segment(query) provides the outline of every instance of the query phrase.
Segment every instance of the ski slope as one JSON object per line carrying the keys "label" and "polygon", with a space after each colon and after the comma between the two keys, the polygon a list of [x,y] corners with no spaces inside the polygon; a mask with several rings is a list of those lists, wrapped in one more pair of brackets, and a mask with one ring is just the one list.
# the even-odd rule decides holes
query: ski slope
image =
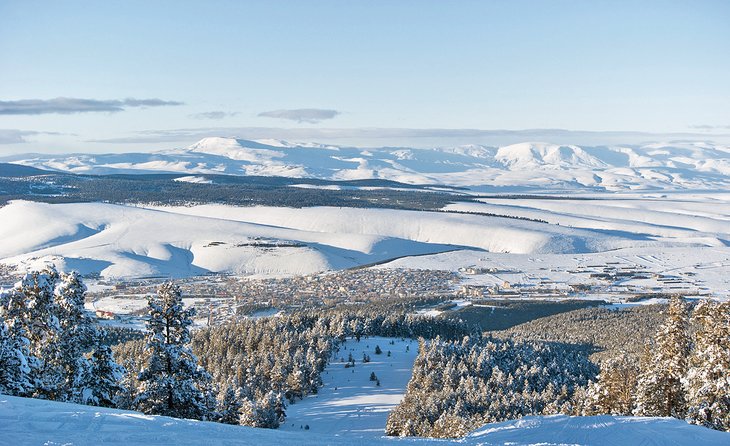
{"label": "ski slope", "polygon": [[[402,399],[411,376],[413,363],[418,353],[418,342],[409,339],[407,340],[373,337],[362,338],[360,342],[348,340],[333,357],[322,376],[324,384],[316,395],[310,395],[286,408],[287,418],[279,430],[288,431],[303,432],[308,435],[315,434],[361,437],[383,437],[388,414]],[[344,367],[350,353],[355,360],[357,366],[350,368]],[[380,380],[380,386],[369,380],[371,373],[375,373]],[[363,353],[369,354],[371,361],[367,363],[362,363]],[[380,346],[382,354],[376,355],[374,351],[376,346]],[[310,426],[306,432],[302,430],[302,426]]]}
{"label": "ski slope", "polygon": [[260,429],[145,415],[141,413],[0,395],[0,441],[6,445],[131,446],[207,445],[215,446],[251,445],[255,446],[278,445],[345,445],[352,446],[405,444],[415,446],[440,445],[455,443],[467,446],[496,445],[528,446],[575,445],[610,446],[638,444],[648,446],[724,446],[730,443],[730,433],[715,431],[674,419],[601,416],[585,417],[552,416],[542,417],[528,417],[518,420],[487,425],[456,441],[413,438],[402,439],[379,437],[359,438],[355,436],[342,436]]}

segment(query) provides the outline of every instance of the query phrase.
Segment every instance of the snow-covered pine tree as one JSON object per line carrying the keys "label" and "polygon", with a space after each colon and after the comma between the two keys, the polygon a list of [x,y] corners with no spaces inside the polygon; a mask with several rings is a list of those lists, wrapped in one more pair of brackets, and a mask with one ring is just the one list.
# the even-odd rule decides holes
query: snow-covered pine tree
{"label": "snow-covered pine tree", "polygon": [[688,413],[687,418],[690,422],[719,430],[730,431],[730,302],[719,303],[703,299],[697,306],[693,313],[692,320],[697,324],[697,330],[694,336],[694,347],[689,359],[689,366],[684,383],[687,394]]}
{"label": "snow-covered pine tree", "polygon": [[670,301],[665,320],[657,332],[654,345],[643,362],[637,382],[636,403],[635,415],[645,416],[670,416],[678,418],[684,418],[686,411],[686,406],[682,384],[682,380],[687,370],[687,358],[689,354],[688,319],[688,306],[682,297],[674,297]]}
{"label": "snow-covered pine tree", "polygon": [[634,394],[637,382],[638,368],[628,355],[622,354],[603,363],[597,381],[589,384],[582,399],[579,403],[582,407],[580,411],[582,415],[596,415],[600,414],[621,415],[630,415],[634,407]]}
{"label": "snow-covered pine tree", "polygon": [[27,345],[27,341],[24,337],[13,335],[10,329],[0,315],[0,393],[12,395],[23,395],[32,388],[29,378],[30,369],[27,358],[28,352]]}
{"label": "snow-covered pine tree", "polygon": [[[61,273],[59,281],[54,290],[55,303],[59,324],[57,348],[59,352],[58,365],[64,370],[66,395],[63,399],[82,403],[85,398],[83,394],[92,386],[100,384],[90,371],[92,366],[85,355],[94,346],[95,340],[99,335],[96,324],[86,313],[84,309],[84,302],[86,287],[76,271],[67,274]],[[99,359],[109,362],[110,358],[106,358],[106,352],[100,352]],[[102,368],[112,364],[100,364]],[[83,382],[90,378],[93,382]],[[108,375],[101,379],[110,379]]]}
{"label": "snow-covered pine tree", "polygon": [[156,296],[151,296],[148,301],[149,317],[146,325],[148,330],[146,347],[147,363],[139,375],[140,392],[136,399],[137,408],[146,413],[201,420],[208,418],[206,397],[203,393],[206,382],[210,380],[208,373],[198,365],[198,360],[189,347],[191,318],[194,314],[194,309],[184,309],[180,288],[170,281],[161,285]]}
{"label": "snow-covered pine tree", "polygon": [[433,437],[440,438],[457,438],[462,437],[468,433],[470,424],[468,420],[461,417],[444,412],[434,423],[430,433]]}
{"label": "snow-covered pine tree", "polygon": [[220,402],[218,411],[219,415],[219,422],[223,423],[236,425],[240,423],[240,410],[242,406],[236,394],[235,386],[229,385],[226,389]]}
{"label": "snow-covered pine tree", "polygon": [[[49,266],[42,270],[27,273],[15,287],[16,293],[23,296],[25,300],[24,311],[18,315],[25,330],[26,337],[29,341],[29,351],[31,358],[29,364],[31,369],[30,376],[35,389],[32,396],[49,399],[64,399],[66,394],[65,390],[65,373],[61,365],[61,353],[58,348],[60,325],[57,315],[58,311],[54,297],[54,291],[59,275],[54,266]],[[15,302],[15,306],[20,306],[19,302]]]}
{"label": "snow-covered pine tree", "polygon": [[98,344],[94,350],[91,360],[90,365],[86,370],[86,376],[82,377],[82,381],[85,387],[81,396],[81,402],[85,404],[106,407],[119,407],[118,398],[126,393],[127,389],[123,386],[122,381],[126,371],[123,367],[116,363],[113,357],[112,351],[109,346]]}
{"label": "snow-covered pine tree", "polygon": [[279,427],[280,423],[285,417],[283,396],[279,393],[270,390],[260,401],[247,400],[242,403],[240,420],[240,424],[252,427],[275,429]]}
{"label": "snow-covered pine tree", "polygon": [[253,427],[263,427],[262,417],[260,414],[259,407],[253,399],[245,399],[241,401],[241,406],[239,410],[240,415],[239,420],[239,424],[246,426]]}

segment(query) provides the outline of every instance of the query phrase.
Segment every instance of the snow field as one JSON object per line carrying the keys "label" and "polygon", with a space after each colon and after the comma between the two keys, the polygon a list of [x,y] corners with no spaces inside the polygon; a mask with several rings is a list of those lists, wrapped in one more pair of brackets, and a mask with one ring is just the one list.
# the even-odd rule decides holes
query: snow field
{"label": "snow field", "polygon": [[[497,268],[500,272],[463,276],[463,285],[486,286],[501,285],[506,281],[512,284],[538,285],[542,282],[547,282],[549,287],[564,287],[568,284],[587,283],[603,285],[598,279],[589,279],[587,274],[575,274],[581,267],[590,270],[592,265],[634,266],[645,267],[648,277],[654,273],[671,275],[693,284],[692,289],[723,299],[730,299],[730,277],[726,272],[730,266],[730,247],[657,247],[653,248],[628,248],[598,253],[568,254],[517,254],[481,252],[464,250],[425,256],[403,258],[379,265],[374,268],[406,268],[454,271],[461,267]],[[626,286],[644,287],[645,292],[655,287],[668,291],[673,291],[655,279],[634,279],[621,282]],[[592,293],[591,298],[609,298],[596,293]],[[633,295],[628,292],[623,292],[627,296]]]}

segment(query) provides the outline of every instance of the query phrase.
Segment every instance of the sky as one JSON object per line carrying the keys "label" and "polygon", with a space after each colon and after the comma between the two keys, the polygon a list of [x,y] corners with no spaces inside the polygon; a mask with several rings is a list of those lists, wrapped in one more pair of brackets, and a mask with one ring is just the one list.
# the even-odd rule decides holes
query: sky
{"label": "sky", "polygon": [[[0,154],[35,152],[91,152],[146,151],[185,146],[204,136],[288,139],[362,145],[412,145],[482,143],[506,132],[512,139],[607,139],[649,134],[709,138],[730,133],[730,1],[600,1],[430,1],[426,0],[322,1],[66,1],[0,0]],[[551,129],[543,135],[533,129]]]}

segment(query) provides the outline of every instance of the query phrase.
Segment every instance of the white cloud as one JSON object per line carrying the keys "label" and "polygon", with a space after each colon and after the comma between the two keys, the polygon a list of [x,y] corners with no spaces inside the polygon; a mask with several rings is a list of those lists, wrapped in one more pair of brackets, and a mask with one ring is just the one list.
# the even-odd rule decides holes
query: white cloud
{"label": "white cloud", "polygon": [[295,121],[301,123],[316,123],[333,118],[340,114],[338,110],[306,108],[308,109],[285,109],[262,112],[257,115],[260,117],[265,117]]}
{"label": "white cloud", "polygon": [[108,112],[112,113],[123,111],[129,107],[150,107],[183,105],[183,102],[161,100],[156,98],[142,99],[129,98],[121,100],[105,100],[59,97],[51,99],[28,99],[9,101],[0,101],[0,115],[34,115],[55,113],[60,114],[66,114],[96,112]]}

